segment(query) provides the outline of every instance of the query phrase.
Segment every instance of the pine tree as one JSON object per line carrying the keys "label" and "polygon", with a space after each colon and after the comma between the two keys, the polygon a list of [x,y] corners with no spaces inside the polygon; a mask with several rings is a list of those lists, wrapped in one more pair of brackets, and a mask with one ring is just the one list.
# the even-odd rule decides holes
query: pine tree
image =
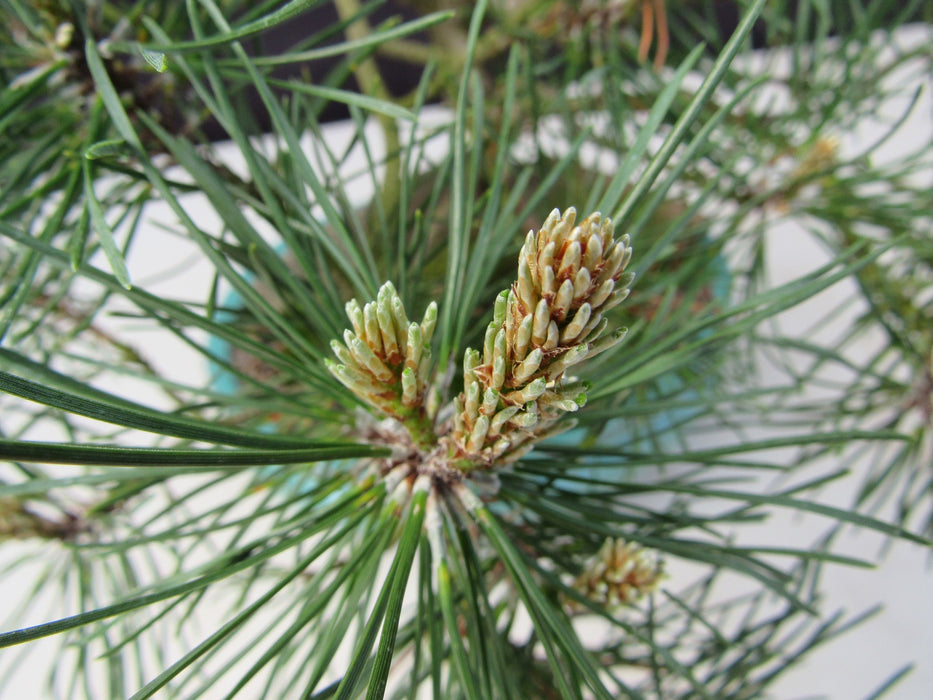
{"label": "pine tree", "polygon": [[[742,3],[734,30],[709,20],[709,5],[616,2],[410,3],[408,19],[377,20],[373,6],[337,0],[335,20],[320,26],[303,14],[321,3],[25,3],[9,0],[0,23],[0,553],[5,591],[15,589],[0,636],[2,678],[36,697],[750,698],[762,696],[798,659],[849,628],[819,589],[824,565],[870,566],[835,549],[842,528],[856,528],[926,547],[931,527],[930,191],[914,177],[933,168],[929,141],[894,162],[875,162],[882,140],[852,158],[839,137],[890,102],[899,70],[929,76],[932,43],[889,53],[899,25],[930,19],[922,3]],[[832,254],[829,263],[784,285],[770,284],[764,265],[777,223],[798,222]],[[842,280],[858,291],[820,320],[848,319],[833,343],[813,329],[783,329],[778,316]],[[825,537],[780,546],[748,545],[752,526],[786,509],[828,519]],[[869,473],[851,508],[827,504],[820,490],[864,459]],[[749,69],[752,44],[791,56],[792,71]],[[414,67],[420,81],[397,95],[386,85],[393,59]],[[262,40],[291,22],[308,33],[286,48]],[[170,249],[180,264],[153,276],[146,257]],[[884,347],[865,356],[849,352],[873,332],[885,333]],[[345,111],[346,141],[321,116],[336,105]],[[879,696],[905,673],[879,668]],[[742,595],[729,594],[728,578],[742,581]]]}

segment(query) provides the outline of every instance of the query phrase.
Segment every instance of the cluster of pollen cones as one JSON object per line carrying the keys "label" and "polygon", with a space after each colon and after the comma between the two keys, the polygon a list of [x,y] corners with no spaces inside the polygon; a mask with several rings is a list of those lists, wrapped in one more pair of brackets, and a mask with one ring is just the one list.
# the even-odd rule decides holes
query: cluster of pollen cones
{"label": "cluster of pollen cones", "polygon": [[[450,465],[465,471],[508,463],[520,457],[538,441],[573,424],[555,425],[563,413],[575,411],[585,403],[585,386],[565,374],[571,367],[609,348],[625,336],[625,328],[607,332],[606,312],[627,298],[633,275],[624,271],[633,253],[626,235],[616,241],[611,220],[595,212],[576,224],[576,211],[570,207],[562,214],[555,208],[537,233],[529,232],[519,255],[517,280],[497,297],[492,321],[487,328],[482,350],[467,349],[463,361],[463,392],[454,399],[452,417],[430,429],[434,443],[445,448]],[[427,415],[424,405],[429,386],[430,340],[438,311],[432,301],[421,324],[410,323],[395,289],[387,282],[380,290],[376,300],[362,307],[354,300],[346,305],[354,331],[345,331],[343,344],[335,340],[331,345],[340,363],[328,362],[330,371],[369,405],[407,425],[418,443],[428,449],[424,426]]]}
{"label": "cluster of pollen cones", "polygon": [[482,466],[518,458],[537,441],[556,432],[554,422],[564,413],[575,411],[585,402],[585,388],[564,375],[569,368],[611,347],[625,336],[625,328],[606,333],[608,321],[604,314],[627,297],[633,276],[624,271],[632,252],[627,235],[615,241],[611,220],[595,212],[575,226],[576,211],[569,207],[562,216],[555,208],[537,233],[529,231],[519,256],[517,281],[497,298],[492,322],[487,329],[482,351],[467,350],[464,360],[464,391],[457,399],[452,436],[459,456]]}

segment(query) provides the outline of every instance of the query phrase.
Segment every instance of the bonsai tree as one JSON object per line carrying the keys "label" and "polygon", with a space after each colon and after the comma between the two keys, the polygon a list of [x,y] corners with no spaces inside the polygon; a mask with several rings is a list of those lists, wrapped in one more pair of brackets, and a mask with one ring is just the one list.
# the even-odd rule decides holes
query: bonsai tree
{"label": "bonsai tree", "polygon": [[[794,15],[759,1],[741,7],[731,32],[707,18],[701,6],[482,2],[374,17],[374,6],[339,0],[330,23],[308,26],[317,2],[217,3],[3,4],[0,111],[0,522],[5,586],[14,588],[0,639],[2,677],[50,697],[398,697],[477,698],[758,697],[802,657],[851,625],[819,591],[823,566],[871,566],[833,548],[843,526],[928,545],[929,450],[928,243],[929,192],[908,177],[931,163],[929,143],[891,164],[874,161],[883,139],[851,156],[837,139],[856,119],[877,113],[896,68],[930,69],[930,43],[889,56],[874,47],[872,32],[919,18],[920,4],[894,14],[882,0],[826,16],[823,5],[800,3]],[[780,327],[779,315],[842,281],[856,282],[864,306],[833,343]],[[801,220],[831,254],[826,263],[781,285],[769,282],[765,262],[776,224]],[[827,520],[819,538],[774,546],[754,541],[756,524],[787,509]],[[872,459],[870,478],[851,509],[826,504],[820,489],[842,478],[853,455]],[[789,49],[795,71],[750,67],[751,40]],[[389,58],[417,66],[416,88],[391,92],[385,78]],[[873,510],[895,479],[904,479],[903,523]],[[880,324],[891,341],[870,356],[851,357],[848,347]],[[271,47],[262,41],[291,21],[303,32],[295,44]],[[881,671],[876,697],[902,677],[904,667]],[[339,128],[321,121],[335,103],[349,116]],[[776,85],[791,97],[785,106],[766,99]],[[22,658],[49,666],[24,678]]]}

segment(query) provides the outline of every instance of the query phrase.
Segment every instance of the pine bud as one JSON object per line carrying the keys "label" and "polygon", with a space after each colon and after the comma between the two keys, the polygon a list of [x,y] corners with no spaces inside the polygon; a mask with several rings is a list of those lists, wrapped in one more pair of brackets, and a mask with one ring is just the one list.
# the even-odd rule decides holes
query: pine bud
{"label": "pine bud", "polygon": [[[565,370],[611,347],[625,335],[623,331],[601,338],[609,323],[604,313],[624,299],[635,276],[624,271],[632,255],[627,235],[614,241],[611,221],[595,212],[575,226],[576,212],[571,207],[562,214],[556,209],[551,212],[538,232],[528,232],[519,255],[517,277],[511,288],[497,295],[492,324],[487,328],[482,355],[482,367],[478,367],[480,354],[470,349],[464,359],[464,395],[458,403],[465,415],[454,419],[451,437],[458,457],[488,467],[496,457],[507,461],[550,432],[562,414],[578,410],[586,402],[586,391],[559,389]],[[492,417],[492,422],[479,424],[479,415]],[[500,401],[507,407],[496,413]],[[513,442],[503,450],[503,440]],[[523,405],[525,410],[508,410]]]}
{"label": "pine bud", "polygon": [[355,299],[348,302],[345,308],[353,330],[344,331],[342,343],[334,339],[330,345],[339,363],[328,361],[325,365],[338,380],[372,408],[396,418],[408,425],[412,433],[423,437],[434,432],[426,421],[425,401],[428,391],[428,374],[430,370],[430,340],[436,322],[437,306],[431,302],[420,325],[409,321],[402,302],[393,285],[387,282],[379,289],[376,300],[362,305]]}

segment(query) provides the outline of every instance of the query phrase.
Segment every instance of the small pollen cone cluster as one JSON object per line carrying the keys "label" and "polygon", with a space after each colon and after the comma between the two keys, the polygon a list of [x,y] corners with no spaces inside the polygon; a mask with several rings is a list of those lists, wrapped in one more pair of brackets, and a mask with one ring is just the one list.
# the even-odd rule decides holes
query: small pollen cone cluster
{"label": "small pollen cone cluster", "polygon": [[326,360],[329,371],[343,384],[369,405],[407,424],[425,420],[425,398],[431,361],[430,342],[437,319],[437,305],[433,302],[428,306],[420,324],[409,322],[402,301],[391,283],[387,282],[379,289],[376,300],[361,307],[355,299],[346,303],[346,311],[354,330],[344,330],[343,343],[333,340],[331,346],[340,363]]}
{"label": "small pollen cone cluster", "polygon": [[519,256],[517,281],[497,297],[493,320],[487,329],[482,351],[468,349],[464,358],[464,391],[456,400],[451,436],[455,463],[480,467],[516,460],[538,441],[557,432],[554,422],[564,413],[578,410],[585,402],[585,388],[564,375],[569,368],[615,345],[625,336],[626,328],[605,334],[608,321],[603,315],[626,298],[634,275],[624,272],[632,253],[627,236],[614,240],[612,221],[595,212],[576,225],[576,211],[570,207],[562,214],[555,208],[537,233],[529,231]]}
{"label": "small pollen cone cluster", "polygon": [[611,539],[606,540],[596,555],[588,561],[583,572],[574,582],[573,587],[594,602],[611,609],[633,604],[649,593],[657,589],[664,576],[663,567],[653,551],[646,550],[637,544],[628,542],[623,539]]}

